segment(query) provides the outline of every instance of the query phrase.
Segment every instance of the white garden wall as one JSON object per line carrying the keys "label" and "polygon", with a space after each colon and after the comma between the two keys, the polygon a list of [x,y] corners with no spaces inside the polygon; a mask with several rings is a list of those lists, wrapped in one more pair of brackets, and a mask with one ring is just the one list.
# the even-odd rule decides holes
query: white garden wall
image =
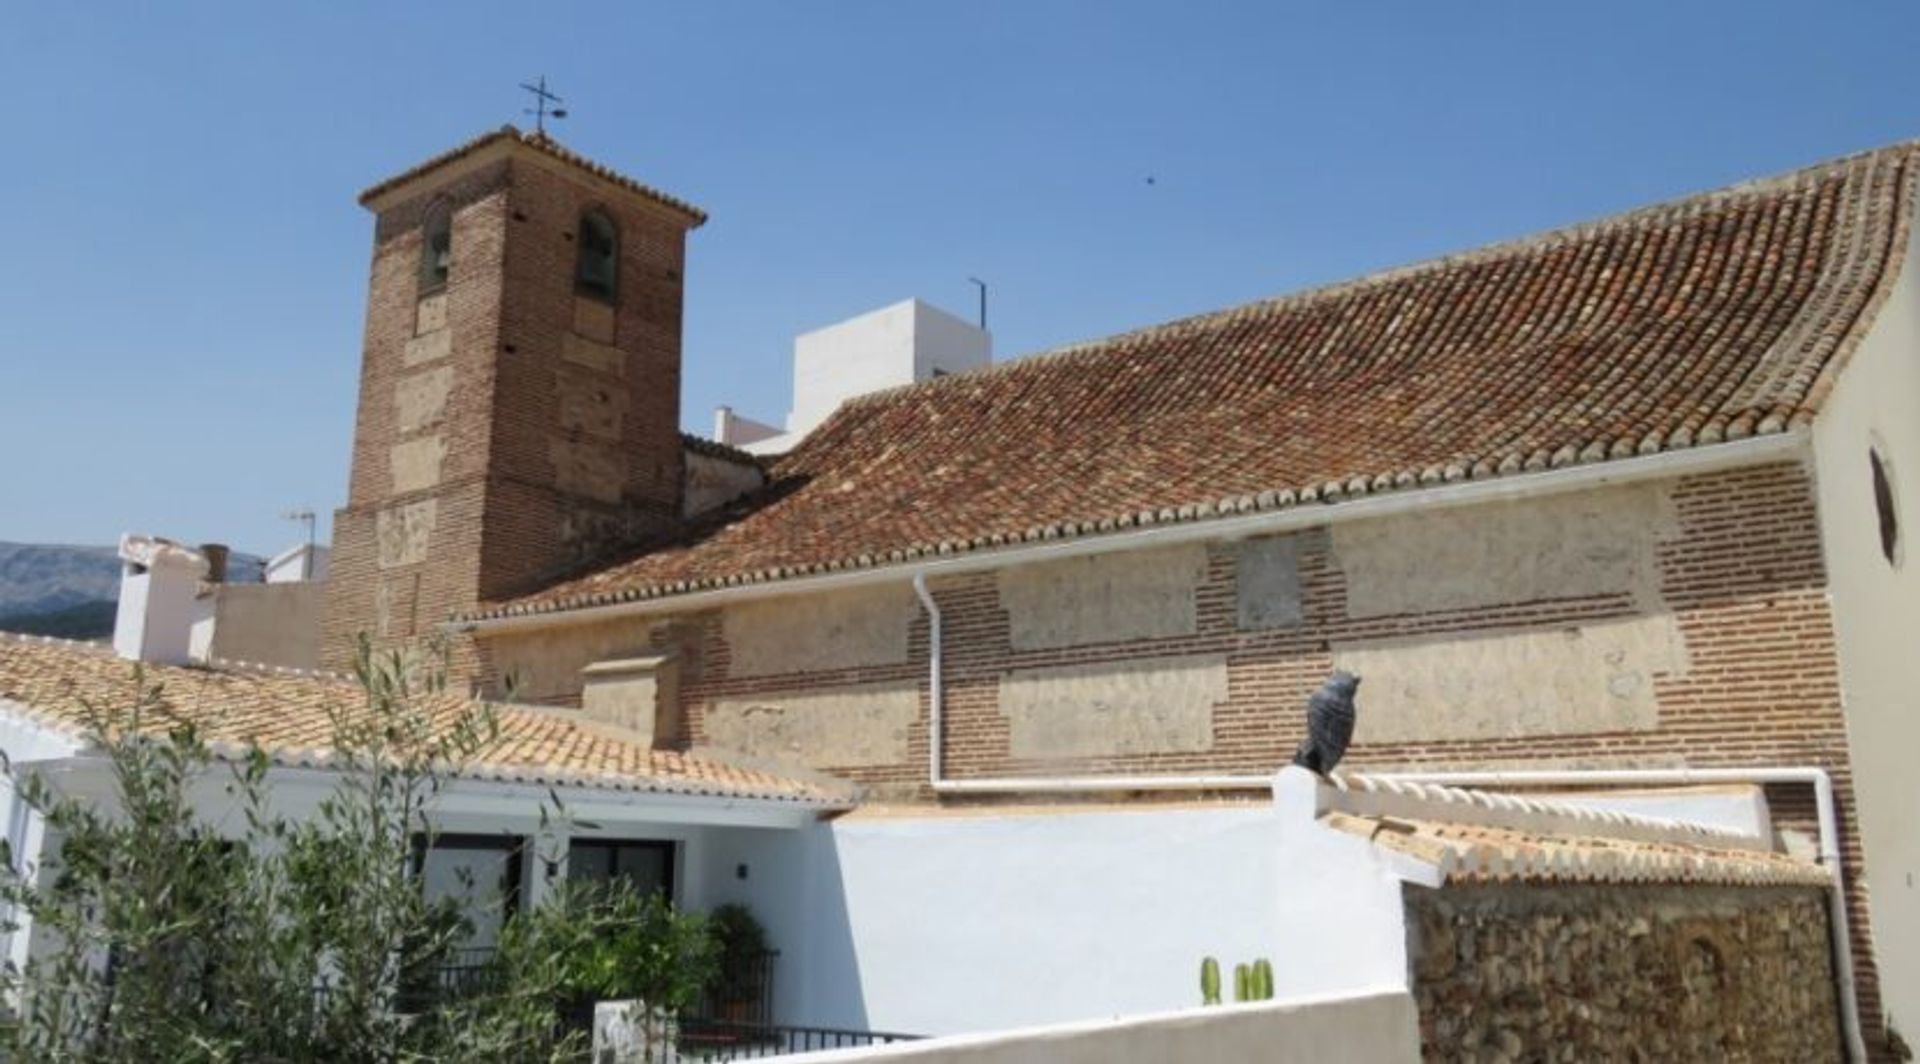
{"label": "white garden wall", "polygon": [[[708,839],[709,868],[702,880],[706,900],[746,902],[762,920],[782,956],[776,970],[775,1017],[784,1023],[930,1034],[974,1032],[1168,1010],[1199,1003],[1199,961],[1213,954],[1230,974],[1233,963],[1268,956],[1281,994],[1396,985],[1405,980],[1397,889],[1356,890],[1353,876],[1302,875],[1269,802],[1126,811],[1066,808],[1041,812],[858,814],[802,832],[726,831]],[[1379,927],[1347,934],[1344,947],[1330,954],[1282,934],[1282,907],[1304,912],[1378,905],[1382,912],[1348,918]]]}
{"label": "white garden wall", "polygon": [[792,1058],[814,1064],[877,1064],[894,1061],[929,1064],[1159,1064],[1172,1061],[1261,1061],[1270,1064],[1319,1064],[1335,1060],[1349,1064],[1394,1064],[1419,1060],[1418,1016],[1410,995],[1402,989],[1179,1011],[1155,1015],[901,1043],[866,1049],[807,1054]]}

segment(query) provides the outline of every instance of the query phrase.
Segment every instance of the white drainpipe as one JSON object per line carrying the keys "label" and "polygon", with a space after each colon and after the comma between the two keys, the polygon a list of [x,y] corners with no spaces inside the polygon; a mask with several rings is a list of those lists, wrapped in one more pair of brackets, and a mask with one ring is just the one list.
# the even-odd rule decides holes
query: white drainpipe
{"label": "white drainpipe", "polygon": [[[1830,924],[1837,986],[1844,1032],[1853,1061],[1867,1060],[1856,995],[1846,897],[1831,776],[1819,767],[1758,767],[1748,768],[1487,771],[1483,772],[1416,772],[1376,774],[1374,778],[1462,787],[1673,785],[1716,783],[1774,783],[1811,785],[1815,791],[1821,862],[1831,876]],[[915,573],[911,585],[929,617],[929,783],[935,794],[1077,793],[1146,790],[1271,790],[1272,776],[1224,775],[1089,776],[948,780],[943,777],[943,732],[944,702],[942,614],[928,588],[925,573]]]}

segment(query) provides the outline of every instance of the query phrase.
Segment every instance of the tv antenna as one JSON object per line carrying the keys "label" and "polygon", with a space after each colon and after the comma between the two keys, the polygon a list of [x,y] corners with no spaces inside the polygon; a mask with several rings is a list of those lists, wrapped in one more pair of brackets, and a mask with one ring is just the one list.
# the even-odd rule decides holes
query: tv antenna
{"label": "tv antenna", "polygon": [[988,284],[983,280],[970,276],[967,280],[978,288],[978,311],[977,315],[978,327],[983,333],[987,328],[987,312]]}
{"label": "tv antenna", "polygon": [[536,133],[544,136],[544,123],[547,118],[562,119],[567,117],[568,111],[556,105],[564,102],[561,97],[548,91],[546,79],[542,74],[534,84],[520,83],[519,87],[533,95],[536,101],[536,107],[524,109],[523,114],[536,116]]}
{"label": "tv antenna", "polygon": [[309,508],[298,508],[282,513],[282,518],[286,520],[304,523],[306,534],[306,541],[309,548],[313,547],[315,541],[316,519],[315,512]]}

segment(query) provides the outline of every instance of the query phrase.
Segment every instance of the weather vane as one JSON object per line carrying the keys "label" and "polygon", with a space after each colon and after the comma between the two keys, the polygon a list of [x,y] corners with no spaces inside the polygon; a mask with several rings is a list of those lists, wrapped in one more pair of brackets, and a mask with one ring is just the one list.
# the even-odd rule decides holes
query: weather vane
{"label": "weather vane", "polygon": [[544,136],[544,123],[547,117],[558,119],[566,118],[568,111],[555,105],[565,102],[560,97],[548,91],[545,76],[541,75],[535,84],[521,83],[519,87],[533,95],[536,100],[536,108],[525,109],[523,113],[536,116],[536,132]]}

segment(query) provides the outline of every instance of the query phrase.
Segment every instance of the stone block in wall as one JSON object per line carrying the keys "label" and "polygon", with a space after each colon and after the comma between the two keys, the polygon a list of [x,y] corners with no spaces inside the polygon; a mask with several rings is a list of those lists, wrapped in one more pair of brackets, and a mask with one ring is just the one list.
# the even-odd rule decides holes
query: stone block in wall
{"label": "stone block in wall", "polygon": [[823,769],[897,765],[908,759],[909,731],[921,714],[918,684],[908,681],[834,689],[784,692],[721,698],[708,705],[704,718],[705,738],[712,744],[757,757],[786,761]]}
{"label": "stone block in wall", "polygon": [[1206,574],[1207,559],[1205,545],[1193,544],[1159,549],[1080,557],[1006,568],[998,573],[999,598],[1008,615],[1010,640],[1014,650],[1032,650],[1195,634],[1197,627],[1197,591]]}
{"label": "stone block in wall", "polygon": [[589,440],[574,440],[554,435],[549,441],[549,453],[555,469],[555,484],[560,490],[584,496],[603,502],[616,503],[621,500],[626,477],[626,460],[617,445]]}
{"label": "stone block in wall", "polygon": [[597,662],[582,670],[582,713],[589,720],[618,727],[635,734],[643,745],[653,745],[656,739],[679,738],[674,721],[678,704],[678,663],[672,655],[650,655]]}
{"label": "stone block in wall", "polygon": [[562,338],[562,356],[565,361],[591,369],[616,375],[624,375],[625,357],[620,348],[588,339],[575,333],[565,333]]}
{"label": "stone block in wall", "polygon": [[1254,538],[1242,541],[1235,546],[1235,589],[1238,627],[1244,631],[1295,627],[1303,623],[1304,615],[1298,557],[1298,541],[1293,535]]}
{"label": "stone block in wall", "polygon": [[380,510],[376,519],[377,556],[379,568],[385,569],[424,562],[437,515],[437,499],[427,499]]}
{"label": "stone block in wall", "polygon": [[1626,595],[1641,609],[1652,610],[1661,605],[1658,544],[1678,534],[1669,485],[1664,481],[1337,524],[1331,530],[1332,554],[1347,586],[1347,615],[1355,619],[1450,610],[1462,610],[1610,594]]}
{"label": "stone block in wall", "polygon": [[729,675],[743,677],[903,664],[908,661],[910,628],[921,610],[910,586],[901,584],[792,598],[782,597],[728,607],[723,614],[723,632],[730,654]]}
{"label": "stone block in wall", "polygon": [[414,333],[419,335],[446,329],[448,325],[448,299],[446,293],[443,292],[420,299],[416,304]]}
{"label": "stone block in wall", "polygon": [[609,304],[595,299],[576,298],[573,305],[573,317],[572,330],[584,338],[604,344],[613,344],[616,339],[615,333],[617,317],[616,308]]}
{"label": "stone block in wall", "polygon": [[451,353],[452,329],[442,328],[436,331],[418,335],[406,341],[403,356],[403,364],[410,367],[445,358]]}
{"label": "stone block in wall", "polygon": [[503,687],[494,694],[530,702],[570,702],[581,695],[584,670],[596,662],[654,656],[657,652],[652,641],[656,623],[650,618],[622,618],[601,623],[530,629],[498,634],[484,640]]}
{"label": "stone block in wall", "polygon": [[558,379],[559,425],[564,430],[616,441],[620,439],[628,404],[629,390],[597,381],[563,375]]}
{"label": "stone block in wall", "polygon": [[1483,633],[1452,633],[1333,645],[1334,665],[1364,678],[1355,742],[1444,741],[1649,730],[1659,723],[1655,686],[1658,678],[1684,675],[1688,664],[1683,638],[1671,615],[1665,613],[1574,625]]}
{"label": "stone block in wall", "polygon": [[1228,669],[1224,656],[1122,660],[1064,667],[1018,670],[1003,675],[999,689],[999,710],[1010,724],[1010,753],[1016,758],[1057,759],[1208,751],[1212,747],[1214,709],[1228,700]]}
{"label": "stone block in wall", "polygon": [[444,437],[436,433],[395,444],[389,450],[389,462],[392,492],[405,493],[432,487],[440,482],[446,447]]}
{"label": "stone block in wall", "polygon": [[442,366],[403,377],[395,384],[394,399],[397,429],[403,433],[412,432],[435,425],[444,418],[453,378],[451,366]]}

